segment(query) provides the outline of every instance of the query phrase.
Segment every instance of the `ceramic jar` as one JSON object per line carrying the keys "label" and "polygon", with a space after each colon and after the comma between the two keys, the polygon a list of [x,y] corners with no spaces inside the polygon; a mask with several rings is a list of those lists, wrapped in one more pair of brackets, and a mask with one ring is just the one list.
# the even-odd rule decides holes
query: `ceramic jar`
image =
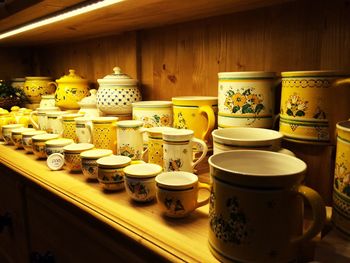
{"label": "ceramic jar", "polygon": [[43,95],[41,96],[41,100],[39,106],[41,108],[51,108],[56,106],[55,103],[55,95],[53,94],[49,94],[51,95]]}
{"label": "ceramic jar", "polygon": [[114,155],[104,157],[97,160],[98,168],[98,180],[103,189],[112,191],[124,189],[124,168],[128,166],[131,162],[131,158],[126,156]]}
{"label": "ceramic jar", "polygon": [[13,129],[11,132],[11,139],[13,144],[14,144],[17,149],[23,148],[22,143],[22,133],[25,132],[31,131],[35,131],[35,129],[33,128],[29,128],[21,127],[23,128]]}
{"label": "ceramic jar", "polygon": [[161,127],[165,126],[168,127],[172,127],[173,123],[173,116],[172,101],[141,101],[132,103],[132,118],[135,120],[139,120],[144,123],[143,128]]}
{"label": "ceramic jar", "polygon": [[143,137],[142,135],[146,130],[142,128],[144,122],[136,120],[127,120],[123,121],[119,121],[117,124],[117,154],[130,157],[133,160],[140,160],[143,154]]}
{"label": "ceramic jar", "polygon": [[97,105],[99,109],[103,114],[108,115],[131,115],[132,111],[132,103],[139,101],[142,99],[140,91],[137,86],[137,81],[133,79],[129,76],[123,73],[119,67],[115,67],[112,74],[106,76],[102,79],[98,79],[99,87],[97,94]]}
{"label": "ceramic jar", "polygon": [[242,126],[266,128],[272,128],[274,120],[274,112],[275,90],[280,81],[277,77],[275,72],[268,72],[258,71],[256,72],[222,72],[218,73],[219,82],[218,89],[218,127],[221,128]]}
{"label": "ceramic jar", "polygon": [[344,79],[347,75],[342,72],[336,71],[297,71],[295,72],[282,72],[282,87],[280,113],[280,132],[284,134],[284,139],[298,142],[307,143],[325,144],[329,143],[336,144],[335,136],[335,128],[337,122],[350,118],[350,112],[347,110],[350,104],[350,90],[349,85],[344,85],[350,82],[350,78]]}
{"label": "ceramic jar", "polygon": [[23,132],[22,135],[22,145],[26,153],[31,153],[33,152],[32,141],[32,137],[36,135],[42,134],[46,134],[46,131],[38,130],[34,130],[36,131],[31,131]]}
{"label": "ceramic jar", "polygon": [[104,149],[93,149],[91,150],[85,151],[80,154],[82,165],[82,171],[86,178],[90,180],[97,180],[98,174],[98,169],[97,160],[100,158],[112,155],[112,150]]}
{"label": "ceramic jar", "polygon": [[155,177],[162,172],[162,167],[158,165],[154,164],[144,163],[146,164],[133,164],[128,166],[124,169],[125,177],[125,186],[127,194],[134,200],[140,202],[145,202],[152,201],[156,196],[156,186]]}
{"label": "ceramic jar", "polygon": [[63,147],[64,155],[64,162],[68,170],[72,173],[77,173],[81,172],[82,168],[81,159],[80,155],[83,151],[92,150],[94,147],[94,145],[89,143],[73,143]]}
{"label": "ceramic jar", "polygon": [[45,133],[47,134],[42,134],[36,135],[32,137],[32,146],[33,152],[36,157],[40,159],[46,158],[47,157],[46,152],[46,147],[45,143],[49,140],[51,140],[59,138],[59,135],[57,134],[49,134]]}
{"label": "ceramic jar", "polygon": [[11,81],[11,86],[14,88],[16,88],[24,90],[24,88],[25,78],[13,78]]}
{"label": "ceramic jar", "polygon": [[66,114],[61,116],[61,119],[63,128],[62,137],[67,138],[73,139],[76,142],[78,142],[78,138],[76,132],[76,127],[75,118],[81,117],[85,116],[82,114],[78,114],[73,113],[69,114]]}
{"label": "ceramic jar", "polygon": [[45,150],[47,157],[54,153],[58,153],[63,154],[64,152],[63,148],[66,146],[71,144],[75,142],[71,139],[63,138],[57,138],[59,139],[54,139],[46,141],[45,144]]}
{"label": "ceramic jar", "polygon": [[79,102],[78,103],[80,107],[80,109],[78,113],[80,113],[84,114],[84,116],[93,118],[94,117],[98,117],[100,116],[100,112],[97,107],[97,102],[96,89],[91,89],[90,92],[90,96],[88,96],[84,98]]}
{"label": "ceramic jar", "polygon": [[31,77],[25,77],[24,89],[24,93],[25,93],[30,103],[35,104],[39,104],[41,100],[42,95],[53,94],[55,91],[55,86],[53,82],[52,84],[52,78],[50,77],[46,77],[35,76]]}
{"label": "ceramic jar", "polygon": [[77,103],[85,97],[89,95],[88,81],[77,75],[73,69],[69,69],[69,74],[62,77],[56,80],[57,88],[55,94],[56,105],[62,109],[67,110],[74,110],[79,109],[79,104]]}
{"label": "ceramic jar", "polygon": [[92,141],[96,148],[107,149],[113,150],[113,154],[117,152],[117,131],[116,133],[118,117],[100,117],[92,119],[93,126],[92,131]]}
{"label": "ceramic jar", "polygon": [[11,134],[12,130],[20,128],[22,128],[25,126],[22,124],[9,124],[7,125],[3,125],[1,129],[2,129],[2,133],[3,139],[4,140],[6,144],[12,145],[13,143],[11,139]]}

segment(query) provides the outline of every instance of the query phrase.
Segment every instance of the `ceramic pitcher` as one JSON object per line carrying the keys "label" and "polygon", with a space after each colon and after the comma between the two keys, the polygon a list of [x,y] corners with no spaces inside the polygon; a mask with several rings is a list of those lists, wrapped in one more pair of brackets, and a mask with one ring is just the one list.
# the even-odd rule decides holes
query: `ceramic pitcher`
{"label": "ceramic pitcher", "polygon": [[[196,165],[200,163],[204,158],[207,154],[208,148],[204,141],[194,137],[194,133],[192,130],[184,129],[177,129],[173,130],[165,131],[162,133],[163,143],[163,167],[164,171],[180,171],[193,172]],[[193,148],[195,144],[200,153],[201,151],[201,155],[195,162],[193,159]]]}
{"label": "ceramic pitcher", "polygon": [[92,133],[92,141],[96,148],[107,149],[108,149],[112,150],[115,155],[117,152],[117,134],[116,132],[118,117],[97,117],[92,119],[93,126]]}
{"label": "ceramic pitcher", "polygon": [[284,134],[285,139],[305,143],[330,143],[335,144],[335,132],[336,122],[350,118],[350,112],[344,109],[349,109],[350,99],[350,87],[345,83],[350,83],[350,78],[345,80],[345,74],[338,71],[298,71],[296,72],[282,72],[282,86],[280,118],[280,132]]}

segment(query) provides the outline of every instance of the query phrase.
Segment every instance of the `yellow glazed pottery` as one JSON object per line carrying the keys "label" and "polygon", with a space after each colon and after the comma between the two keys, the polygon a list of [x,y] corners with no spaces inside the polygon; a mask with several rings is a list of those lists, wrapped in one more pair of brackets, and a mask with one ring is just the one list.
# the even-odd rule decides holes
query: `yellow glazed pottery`
{"label": "yellow glazed pottery", "polygon": [[327,143],[331,142],[335,144],[335,127],[337,122],[350,118],[350,112],[343,109],[348,109],[350,102],[350,88],[345,85],[340,85],[346,82],[350,83],[350,79],[344,80],[344,73],[337,71],[299,71],[295,72],[282,72],[282,89],[280,111],[280,132],[284,134],[285,139],[306,143]]}
{"label": "yellow glazed pottery", "polygon": [[96,148],[107,149],[113,150],[113,154],[117,152],[117,131],[116,133],[118,117],[100,117],[92,119],[93,126],[92,133],[92,141]]}
{"label": "yellow glazed pottery", "polygon": [[350,240],[350,121],[342,121],[337,124],[337,140],[336,159],[334,176],[333,197],[333,201],[332,222],[335,228],[341,235]]}
{"label": "yellow glazed pottery", "polygon": [[82,100],[85,97],[89,95],[88,81],[79,76],[75,74],[75,70],[71,69],[69,71],[69,75],[66,75],[56,80],[57,88],[55,94],[56,105],[62,109],[66,110],[70,109],[72,110],[80,108],[78,102]]}
{"label": "yellow glazed pottery", "polygon": [[206,142],[209,147],[213,146],[212,145],[211,134],[216,125],[216,118],[218,103],[218,97],[200,96],[186,96],[182,97],[172,97],[173,106],[174,122],[173,127],[180,129],[189,129],[194,131],[194,136]]}
{"label": "yellow glazed pottery", "polygon": [[[310,240],[320,232],[326,219],[325,204],[317,192],[301,184],[304,178],[306,170],[306,164],[300,159],[284,154],[269,151],[249,150],[237,150],[215,154],[209,158],[210,172],[212,183],[209,211],[209,243],[211,251],[220,261],[247,262],[292,262],[296,261],[299,249],[303,241]],[[307,230],[303,234],[303,199],[307,200],[312,209],[313,221]]]}
{"label": "yellow glazed pottery", "polygon": [[42,94],[43,95],[52,94],[55,92],[55,86],[52,82],[52,78],[50,77],[46,77],[35,76],[31,77],[25,77],[24,89],[24,93],[25,93],[30,103],[36,104],[40,103]]}
{"label": "yellow glazed pottery", "polygon": [[64,146],[63,150],[64,152],[64,162],[68,170],[73,173],[77,173],[81,172],[82,168],[81,159],[80,155],[83,151],[92,150],[94,147],[94,145],[89,143],[75,143]]}
{"label": "yellow glazed pottery", "polygon": [[70,114],[66,114],[61,116],[62,126],[63,128],[62,137],[72,139],[76,142],[78,142],[78,138],[76,132],[76,127],[75,118],[81,117],[85,116],[82,114],[78,114],[72,113]]}
{"label": "yellow glazed pottery", "polygon": [[100,158],[112,155],[112,150],[104,149],[95,149],[91,150],[85,151],[80,154],[82,165],[82,170],[83,174],[87,177],[87,179],[97,180],[98,173],[98,169],[97,160]]}

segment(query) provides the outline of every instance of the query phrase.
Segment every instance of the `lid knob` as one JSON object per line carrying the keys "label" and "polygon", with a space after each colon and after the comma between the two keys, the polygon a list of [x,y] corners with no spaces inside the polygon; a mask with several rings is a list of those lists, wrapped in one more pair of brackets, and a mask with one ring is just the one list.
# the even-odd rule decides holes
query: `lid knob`
{"label": "lid knob", "polygon": [[75,70],[73,69],[69,69],[69,74],[70,76],[75,75]]}
{"label": "lid knob", "polygon": [[114,74],[121,74],[121,70],[120,67],[115,67],[113,68]]}

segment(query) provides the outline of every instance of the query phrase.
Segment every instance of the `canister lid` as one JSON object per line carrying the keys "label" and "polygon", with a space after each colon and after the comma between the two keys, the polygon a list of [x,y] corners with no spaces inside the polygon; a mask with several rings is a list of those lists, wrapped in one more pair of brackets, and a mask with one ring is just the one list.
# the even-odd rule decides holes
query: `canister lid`
{"label": "canister lid", "polygon": [[75,82],[86,84],[87,82],[87,80],[76,74],[74,69],[69,69],[69,74],[67,75],[65,75],[55,81],[58,83],[70,83]]}
{"label": "canister lid", "polygon": [[79,153],[84,151],[93,149],[94,147],[94,145],[89,143],[75,143],[71,144],[64,146],[63,150],[65,151],[63,152]]}
{"label": "canister lid", "polygon": [[47,159],[47,166],[52,170],[58,170],[62,169],[62,168],[64,164],[64,156],[62,154],[58,153],[54,153],[50,155],[49,155]]}
{"label": "canister lid", "polygon": [[168,130],[163,132],[163,140],[166,141],[188,141],[192,139],[194,135],[194,131],[187,129],[176,129],[172,130]]}
{"label": "canister lid", "polygon": [[45,141],[59,138],[60,135],[58,134],[52,134],[46,133],[44,134],[34,135],[32,138],[33,141]]}
{"label": "canister lid", "polygon": [[23,132],[34,131],[36,130],[34,128],[30,128],[22,127],[20,128],[14,129],[10,132],[13,134],[22,134]]}
{"label": "canister lid", "polygon": [[132,105],[133,108],[171,108],[172,106],[172,101],[139,101],[137,102],[133,102]]}
{"label": "canister lid", "polygon": [[112,150],[106,149],[92,149],[94,150],[90,150],[84,151],[80,154],[81,158],[88,159],[97,159],[111,155],[113,154]]}
{"label": "canister lid", "polygon": [[65,138],[59,138],[57,139],[53,139],[46,142],[45,145],[50,146],[61,146],[61,147],[74,143],[74,140],[73,139]]}
{"label": "canister lid", "polygon": [[117,168],[124,167],[130,164],[132,159],[126,156],[118,155],[110,155],[112,156],[103,157],[99,159],[96,161],[99,167],[113,168]]}
{"label": "canister lid", "polygon": [[120,68],[118,67],[114,67],[113,70],[115,72],[109,75],[106,75],[103,79],[99,79],[97,80],[99,84],[106,84],[125,85],[129,85],[136,86],[137,84],[137,80],[133,79],[128,75],[122,72]]}
{"label": "canister lid", "polygon": [[142,164],[134,164],[127,166],[124,170],[125,175],[130,177],[137,178],[148,178],[157,176],[158,174],[162,172],[162,167],[156,164],[149,163],[146,163]]}
{"label": "canister lid", "polygon": [[96,89],[91,89],[90,92],[90,96],[85,97],[80,101],[78,103],[80,107],[92,107],[97,108],[97,104]]}
{"label": "canister lid", "polygon": [[143,122],[138,120],[125,120],[123,121],[119,121],[117,124],[118,127],[125,128],[134,128],[141,127],[143,126]]}

